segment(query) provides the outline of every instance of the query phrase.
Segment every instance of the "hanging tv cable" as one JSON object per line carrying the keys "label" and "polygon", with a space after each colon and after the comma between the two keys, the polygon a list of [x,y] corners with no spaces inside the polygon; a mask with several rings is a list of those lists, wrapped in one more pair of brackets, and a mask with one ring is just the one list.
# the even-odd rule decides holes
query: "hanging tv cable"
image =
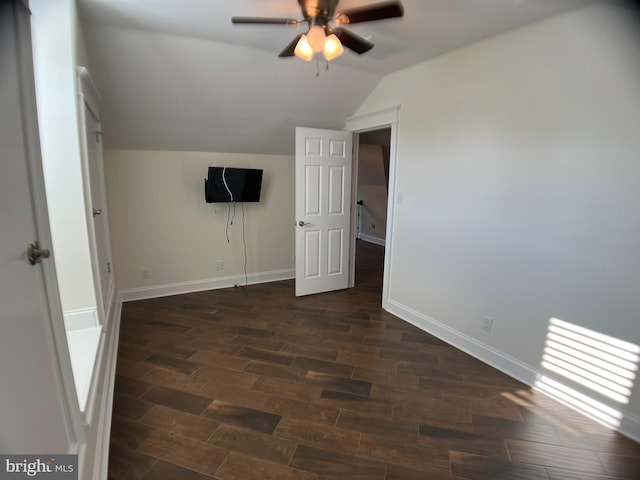
{"label": "hanging tv cable", "polygon": [[230,203],[228,203],[228,212],[226,230],[226,238],[228,243],[230,243],[228,232],[229,224],[233,225],[233,222],[235,218],[236,209],[236,205],[235,203],[233,194],[228,185],[226,179],[226,167],[224,167],[222,171],[222,178],[225,188],[229,194],[230,198],[230,202],[234,204],[234,211],[233,216],[230,220],[231,208]]}
{"label": "hanging tv cable", "polygon": [[232,202],[234,202],[234,199],[233,194],[229,188],[228,184],[227,183],[225,174],[226,172],[226,167],[224,167],[222,173],[222,179],[225,187],[228,193],[229,193],[231,203]]}
{"label": "hanging tv cable", "polygon": [[229,224],[231,208],[230,203],[227,203],[228,207],[228,213],[227,217],[226,230],[225,229],[227,243],[230,243],[229,234]]}
{"label": "hanging tv cable", "polygon": [[244,203],[241,203],[242,219],[242,235],[244,250],[244,266],[245,286],[249,285],[248,284],[247,265],[247,248],[245,234],[245,226],[244,207]]}

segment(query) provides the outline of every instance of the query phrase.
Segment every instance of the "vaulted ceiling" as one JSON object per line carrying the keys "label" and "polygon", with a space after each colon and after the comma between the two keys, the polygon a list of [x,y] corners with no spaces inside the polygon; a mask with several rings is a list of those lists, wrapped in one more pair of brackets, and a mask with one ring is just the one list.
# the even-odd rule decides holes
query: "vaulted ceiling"
{"label": "vaulted ceiling", "polygon": [[[103,100],[101,111],[106,148],[116,148],[281,154],[293,154],[295,126],[340,129],[385,75],[464,46],[587,4],[594,0],[403,0],[405,17],[348,26],[349,30],[376,43],[374,49],[360,56],[350,51],[330,64],[328,71],[320,61],[318,76],[315,61],[306,62],[297,58],[278,58],[278,53],[306,26],[231,25],[230,16],[269,16],[302,18],[297,0],[78,0],[90,68]],[[379,0],[340,0],[337,10],[373,4]]]}

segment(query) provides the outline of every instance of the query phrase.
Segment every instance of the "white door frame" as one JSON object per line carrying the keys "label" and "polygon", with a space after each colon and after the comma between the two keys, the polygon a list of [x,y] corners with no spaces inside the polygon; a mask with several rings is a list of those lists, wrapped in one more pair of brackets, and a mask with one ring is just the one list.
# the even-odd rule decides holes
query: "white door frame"
{"label": "white door frame", "polygon": [[[96,168],[89,165],[88,142],[92,140],[87,138],[85,106],[100,124],[99,108],[100,102],[100,97],[86,67],[81,66],[76,69],[77,73],[79,90],[78,112],[81,146],[83,186],[89,243],[93,277],[98,316],[101,325],[105,326],[107,321],[110,317],[110,310],[112,306],[115,294],[115,286],[113,268],[113,262],[109,260],[111,274],[109,278],[110,282],[107,288],[107,298],[103,298],[102,289],[101,269],[106,267],[100,265],[92,211],[93,207],[92,196],[91,168]],[[106,219],[104,223],[105,228],[103,241],[107,252],[107,258],[112,259],[110,239],[109,223]],[[100,147],[97,169],[98,182],[104,186],[105,182],[104,175],[103,160]],[[100,191],[102,214],[108,220],[108,213],[106,195],[103,187]]]}
{"label": "white door frame", "polygon": [[[389,108],[368,114],[351,117],[346,122],[345,129],[353,132],[356,137],[358,133],[385,128],[391,128],[390,141],[389,180],[387,202],[387,218],[385,240],[385,250],[382,297],[382,306],[386,311],[389,297],[389,281],[391,270],[391,257],[393,241],[393,226],[395,199],[395,186],[399,114],[400,106]],[[355,227],[356,215],[352,215],[352,226],[351,247],[350,282],[350,287],[355,286],[355,252],[356,242]],[[358,142],[354,138],[354,156],[352,182],[357,182]],[[353,184],[351,205],[355,207],[357,184]]]}

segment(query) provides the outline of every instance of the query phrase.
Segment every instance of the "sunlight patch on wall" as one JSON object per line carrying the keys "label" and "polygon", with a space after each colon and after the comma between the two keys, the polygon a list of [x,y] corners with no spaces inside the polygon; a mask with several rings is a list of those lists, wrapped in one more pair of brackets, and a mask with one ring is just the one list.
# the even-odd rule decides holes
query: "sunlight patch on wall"
{"label": "sunlight patch on wall", "polygon": [[[587,388],[620,404],[627,404],[633,388],[640,359],[640,346],[584,328],[552,317],[549,324],[542,362],[542,367],[557,379],[560,377]],[[619,412],[601,403],[550,377],[540,375],[535,383],[537,388],[592,417],[612,427],[618,427],[622,416]]]}

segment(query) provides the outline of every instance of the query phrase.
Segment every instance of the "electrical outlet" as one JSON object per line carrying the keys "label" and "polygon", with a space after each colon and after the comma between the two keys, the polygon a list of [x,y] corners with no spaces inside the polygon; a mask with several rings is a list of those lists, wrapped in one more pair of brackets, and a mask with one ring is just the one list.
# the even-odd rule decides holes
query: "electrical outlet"
{"label": "electrical outlet", "polygon": [[143,268],[141,271],[141,275],[143,280],[147,280],[150,279],[150,270],[147,268]]}
{"label": "electrical outlet", "polygon": [[225,266],[224,263],[225,262],[221,260],[217,260],[216,263],[216,270],[221,271],[219,270],[224,270]]}
{"label": "electrical outlet", "polygon": [[484,316],[482,321],[482,325],[481,328],[486,332],[491,332],[493,319],[492,318],[488,316]]}

